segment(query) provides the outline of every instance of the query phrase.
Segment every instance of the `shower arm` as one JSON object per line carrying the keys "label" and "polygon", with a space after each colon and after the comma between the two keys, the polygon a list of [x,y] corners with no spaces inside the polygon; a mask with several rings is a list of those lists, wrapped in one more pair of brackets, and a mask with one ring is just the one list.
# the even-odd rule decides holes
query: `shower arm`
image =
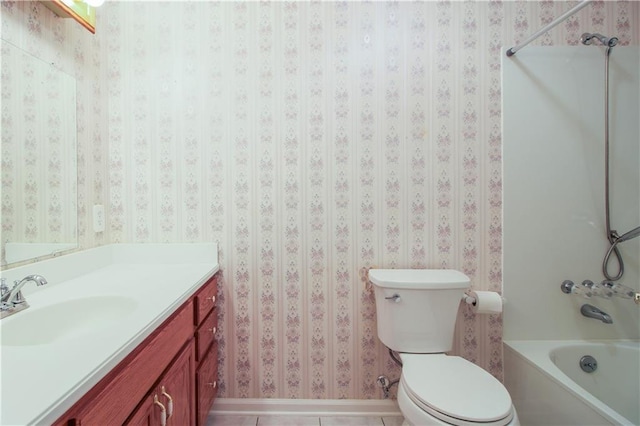
{"label": "shower arm", "polygon": [[566,12],[547,25],[542,28],[528,38],[523,42],[516,46],[510,48],[505,52],[508,57],[514,56],[516,52],[524,47],[539,37],[543,34],[556,26],[586,6],[594,0],[583,0],[582,2],[570,9]]}

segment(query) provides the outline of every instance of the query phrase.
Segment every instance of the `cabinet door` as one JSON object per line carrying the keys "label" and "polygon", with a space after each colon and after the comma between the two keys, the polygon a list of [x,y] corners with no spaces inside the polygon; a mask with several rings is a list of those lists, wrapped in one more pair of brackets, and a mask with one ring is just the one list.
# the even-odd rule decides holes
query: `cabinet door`
{"label": "cabinet door", "polygon": [[160,426],[160,411],[165,410],[166,412],[166,407],[158,405],[154,400],[154,396],[157,398],[157,394],[153,396],[145,398],[143,402],[134,412],[131,418],[125,422],[126,425],[131,426]]}
{"label": "cabinet door", "polygon": [[167,408],[167,425],[173,425],[178,426],[191,425],[195,423],[194,417],[195,387],[193,379],[195,367],[194,344],[193,339],[179,355],[160,381],[157,391],[160,402]]}
{"label": "cabinet door", "polygon": [[218,346],[215,342],[204,357],[198,369],[196,376],[197,398],[197,426],[204,426],[210,409],[217,393],[217,354]]}
{"label": "cabinet door", "polygon": [[160,378],[157,385],[145,398],[125,424],[132,426],[163,426],[167,425],[184,426],[194,424],[194,384],[193,380],[194,362],[194,344],[192,339],[184,348]]}

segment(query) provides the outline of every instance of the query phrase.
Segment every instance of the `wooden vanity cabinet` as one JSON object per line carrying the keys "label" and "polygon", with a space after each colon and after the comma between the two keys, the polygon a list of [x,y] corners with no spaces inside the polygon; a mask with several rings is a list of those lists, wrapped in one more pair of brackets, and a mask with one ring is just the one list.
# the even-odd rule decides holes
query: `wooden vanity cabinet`
{"label": "wooden vanity cabinet", "polygon": [[217,344],[215,344],[215,337],[217,330],[217,321],[218,313],[216,308],[217,283],[213,281],[206,284],[197,294],[195,299],[196,353],[196,359],[197,363],[195,384],[196,388],[196,425],[201,426],[205,425],[208,412],[215,398],[217,391]]}
{"label": "wooden vanity cabinet", "polygon": [[[203,425],[215,396],[210,389],[200,390],[198,384],[202,382],[199,375],[206,370],[206,383],[215,383],[217,372],[217,345],[213,345],[217,321],[215,302],[217,291],[217,281],[215,275],[159,327],[61,417],[53,424],[59,426],[115,425],[119,424],[142,425]],[[167,423],[162,422],[164,410]],[[215,391],[217,385],[208,387]]]}

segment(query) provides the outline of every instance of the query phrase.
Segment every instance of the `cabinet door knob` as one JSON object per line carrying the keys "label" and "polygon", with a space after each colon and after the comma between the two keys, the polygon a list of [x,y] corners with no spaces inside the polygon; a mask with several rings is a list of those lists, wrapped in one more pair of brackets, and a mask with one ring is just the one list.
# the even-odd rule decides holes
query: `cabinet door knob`
{"label": "cabinet door knob", "polygon": [[171,396],[167,393],[164,386],[162,386],[161,389],[162,395],[166,397],[168,399],[167,406],[167,419],[171,418],[172,415],[174,410],[173,409],[173,400]]}
{"label": "cabinet door knob", "polygon": [[211,328],[208,330],[213,334],[215,334],[217,330],[217,328],[215,327]]}
{"label": "cabinet door knob", "polygon": [[216,389],[217,385],[217,381],[212,382],[208,383],[208,385],[214,389]]}
{"label": "cabinet door knob", "polygon": [[206,300],[209,300],[213,303],[217,302],[216,301],[216,296],[214,296],[206,298]]}
{"label": "cabinet door knob", "polygon": [[155,394],[154,397],[154,405],[156,405],[160,407],[161,411],[160,419],[161,423],[161,426],[166,426],[167,420],[167,414],[165,406],[161,403],[159,402],[157,394]]}

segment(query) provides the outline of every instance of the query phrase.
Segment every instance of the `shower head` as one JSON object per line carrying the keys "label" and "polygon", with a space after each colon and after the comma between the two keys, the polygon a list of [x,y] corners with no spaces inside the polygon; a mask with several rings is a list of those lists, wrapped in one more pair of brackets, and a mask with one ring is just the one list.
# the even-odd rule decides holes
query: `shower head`
{"label": "shower head", "polygon": [[627,232],[622,235],[615,240],[616,243],[627,241],[637,237],[640,236],[640,226],[639,226],[634,229]]}
{"label": "shower head", "polygon": [[594,39],[598,40],[603,46],[612,47],[618,44],[618,38],[614,37],[609,38],[597,33],[584,33],[581,37],[581,42],[585,45],[591,45]]}

